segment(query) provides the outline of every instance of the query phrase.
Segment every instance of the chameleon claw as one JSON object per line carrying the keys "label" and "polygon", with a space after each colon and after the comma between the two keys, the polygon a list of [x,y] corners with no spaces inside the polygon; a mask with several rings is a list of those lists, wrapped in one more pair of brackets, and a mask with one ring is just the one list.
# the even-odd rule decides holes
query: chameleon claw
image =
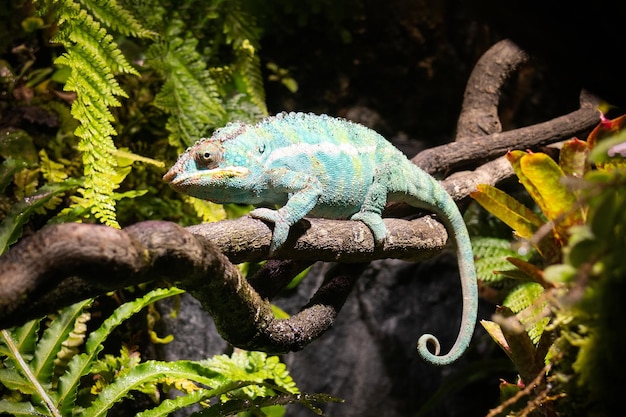
{"label": "chameleon claw", "polygon": [[289,233],[290,226],[281,217],[276,210],[264,208],[258,208],[253,210],[249,213],[251,217],[274,224],[274,227],[270,244],[269,252],[272,254],[282,247],[286,241]]}
{"label": "chameleon claw", "polygon": [[362,211],[364,212],[359,212],[353,215],[350,219],[360,221],[364,223],[371,231],[377,246],[383,243],[387,235],[387,230],[382,218],[379,214],[372,212]]}

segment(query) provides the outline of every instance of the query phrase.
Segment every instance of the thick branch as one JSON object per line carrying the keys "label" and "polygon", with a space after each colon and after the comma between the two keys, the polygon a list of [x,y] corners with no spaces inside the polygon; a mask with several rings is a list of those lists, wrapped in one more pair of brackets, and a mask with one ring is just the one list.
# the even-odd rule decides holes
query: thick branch
{"label": "thick branch", "polygon": [[433,175],[452,172],[469,164],[480,164],[501,156],[514,149],[535,149],[539,147],[571,138],[589,130],[600,122],[600,114],[597,108],[597,99],[582,93],[580,109],[568,114],[546,122],[510,131],[492,134],[485,136],[461,140],[437,147],[426,149],[413,158],[412,162]]}
{"label": "thick branch", "polygon": [[[397,219],[383,219],[390,235],[382,246],[376,247],[370,231],[362,222],[310,218],[304,219],[292,227],[289,238],[284,247],[273,256],[282,259],[351,262],[364,262],[376,259],[395,258],[410,260],[428,259],[438,252],[445,246],[447,235],[443,226],[428,216],[412,221]],[[258,261],[266,259],[271,237],[271,227],[262,221],[248,217],[238,219],[192,226],[187,229],[195,235],[210,239],[232,262]]]}
{"label": "thick branch", "polygon": [[[238,269],[207,240],[201,236],[195,237],[179,226],[166,222],[143,222],[123,230],[96,225],[66,224],[49,227],[24,240],[0,259],[0,328],[6,328],[46,314],[71,303],[135,283],[146,282],[161,278],[172,280],[195,296],[212,315],[219,331],[231,344],[246,349],[261,349],[273,352],[299,350],[330,327],[355,282],[367,263],[340,267],[331,271],[326,280],[302,312],[284,320],[275,319],[268,300],[262,298],[241,275]],[[292,273],[298,273],[298,268],[292,269]]]}
{"label": "thick branch", "polygon": [[480,59],[474,67],[467,84],[462,109],[457,124],[456,140],[461,141],[480,136],[501,132],[502,128],[498,114],[498,106],[503,84],[507,81],[512,73],[523,63],[527,61],[528,55],[509,40],[503,40],[491,47]]}

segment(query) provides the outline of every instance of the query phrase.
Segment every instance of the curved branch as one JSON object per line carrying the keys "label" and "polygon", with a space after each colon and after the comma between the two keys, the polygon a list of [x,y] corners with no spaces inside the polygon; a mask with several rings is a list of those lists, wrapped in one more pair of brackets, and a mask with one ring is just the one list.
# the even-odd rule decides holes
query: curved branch
{"label": "curved branch", "polygon": [[583,92],[581,96],[581,107],[573,112],[546,122],[510,131],[465,139],[459,139],[455,142],[425,150],[413,157],[411,161],[432,175],[452,172],[469,164],[475,166],[504,155],[508,151],[515,149],[535,149],[539,147],[571,138],[589,130],[600,122],[600,114],[597,108],[598,100]]}
{"label": "curved branch", "polygon": [[467,84],[461,113],[457,122],[456,141],[462,141],[471,138],[501,132],[502,128],[498,114],[498,106],[503,84],[518,67],[528,59],[528,55],[510,40],[503,40],[494,45],[482,56],[474,67]]}
{"label": "curved branch", "polygon": [[[6,328],[46,314],[71,303],[133,284],[157,279],[178,277],[176,283],[196,297],[213,317],[220,334],[233,345],[246,349],[259,349],[277,353],[299,350],[330,327],[356,280],[367,264],[341,266],[332,270],[307,306],[299,313],[288,319],[279,320],[274,317],[269,301],[261,297],[227,258],[204,237],[193,235],[176,224],[165,222],[142,222],[121,231],[104,226],[71,223],[48,227],[21,242],[0,259],[0,328]],[[297,273],[299,268],[290,266],[292,273]]]}

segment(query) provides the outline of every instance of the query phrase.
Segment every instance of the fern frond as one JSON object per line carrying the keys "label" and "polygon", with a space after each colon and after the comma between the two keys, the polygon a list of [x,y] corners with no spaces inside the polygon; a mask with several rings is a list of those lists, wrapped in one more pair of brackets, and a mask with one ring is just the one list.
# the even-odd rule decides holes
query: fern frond
{"label": "fern frond", "polygon": [[61,417],[61,414],[55,405],[49,394],[39,381],[37,377],[32,373],[31,369],[19,351],[12,338],[9,331],[2,329],[0,332],[4,342],[12,353],[12,357],[15,361],[20,372],[29,383],[42,401],[49,414],[55,417]]}
{"label": "fern frond", "polygon": [[72,197],[74,207],[64,211],[65,215],[72,212],[84,215],[92,215],[105,224],[116,227],[114,190],[118,188],[123,178],[116,174],[116,161],[112,154],[116,150],[112,137],[117,134],[113,124],[115,119],[109,108],[122,105],[117,97],[128,97],[115,78],[116,74],[122,73],[138,75],[137,71],[129,64],[111,35],[100,22],[122,33],[148,37],[148,32],[126,11],[116,2],[107,2],[95,0],[80,3],[70,0],[60,0],[56,8],[59,31],[51,41],[62,44],[66,51],[54,61],[58,65],[66,65],[71,71],[63,90],[76,92],[76,98],[71,107],[71,114],[80,123],[74,133],[80,140],[77,147],[83,156],[84,172],[85,176],[84,187],[78,190],[81,195]]}
{"label": "fern frond", "polygon": [[40,166],[40,170],[43,176],[48,182],[55,183],[60,182],[67,179],[68,175],[64,164],[54,161],[49,158],[48,153],[42,148],[39,152]]}
{"label": "fern frond", "polygon": [[118,2],[114,0],[82,0],[82,3],[97,19],[108,27],[124,35],[142,38],[152,38],[156,36],[155,33],[143,27],[135,17],[127,10],[120,6]]}
{"label": "fern frond", "polygon": [[478,279],[492,286],[502,286],[512,277],[511,275],[517,268],[508,261],[508,257],[513,257],[526,259],[531,255],[522,256],[511,247],[511,242],[504,239],[483,237],[472,238],[472,247],[475,258],[475,265]]}
{"label": "fern frond", "polygon": [[[220,387],[225,384],[218,374],[209,372],[196,362],[180,360],[182,361],[169,362],[149,361],[140,364],[133,368],[127,373],[119,377],[111,384],[106,387],[97,397],[89,407],[82,411],[82,415],[89,416],[105,416],[110,408],[117,402],[129,395],[130,391],[137,390],[143,385],[169,378],[182,378],[192,380],[211,387]],[[239,387],[239,383],[235,386]],[[211,394],[215,395],[215,391]]]}
{"label": "fern frond", "polygon": [[32,403],[28,402],[13,402],[3,398],[0,402],[0,413],[16,417],[22,416],[27,417],[47,415],[47,410],[40,408],[35,408]]}
{"label": "fern frond", "polygon": [[62,343],[62,347],[57,354],[54,360],[54,376],[57,377],[64,373],[71,358],[79,353],[79,348],[84,342],[87,331],[87,323],[91,318],[91,314],[88,312],[82,312],[75,320],[73,329]]}
{"label": "fern frond", "polygon": [[218,89],[207,68],[202,56],[196,51],[197,43],[195,39],[175,37],[166,41],[153,44],[148,50],[148,61],[161,75],[165,81],[160,91],[155,98],[154,105],[170,115],[166,126],[170,133],[170,143],[180,149],[190,145],[200,138],[211,132],[215,127],[225,124],[225,112],[220,98]]}
{"label": "fern frond", "polygon": [[175,288],[168,289],[156,289],[150,292],[141,298],[124,304],[117,308],[113,314],[103,322],[101,326],[90,334],[85,345],[85,352],[72,358],[68,364],[67,371],[59,380],[58,392],[55,398],[57,404],[63,407],[63,413],[69,413],[76,397],[76,389],[78,386],[81,378],[89,373],[91,364],[96,360],[98,354],[103,348],[102,344],[114,329],[129,317],[138,312],[147,305],[154,302],[167,297],[182,293],[182,290]]}
{"label": "fern frond", "polygon": [[527,282],[519,285],[508,294],[503,303],[503,305],[507,307],[516,314],[520,321],[525,327],[530,338],[533,343],[538,342],[550,319],[543,316],[544,309],[549,302],[542,297],[544,293],[544,288],[539,284],[532,282]]}
{"label": "fern frond", "polygon": [[48,382],[53,374],[54,362],[70,334],[74,329],[75,323],[78,317],[82,314],[84,309],[91,304],[91,300],[85,300],[63,309],[55,319],[50,324],[44,332],[37,345],[32,362],[29,364],[35,376],[42,382]]}
{"label": "fern frond", "polygon": [[197,215],[201,218],[203,222],[213,222],[225,219],[227,216],[223,206],[218,204],[196,198],[189,196],[184,196],[183,198],[185,202],[191,205],[194,209]]}
{"label": "fern frond", "polygon": [[267,110],[265,102],[265,95],[262,75],[260,65],[260,59],[257,52],[260,47],[259,40],[260,36],[260,32],[252,15],[244,10],[241,1],[233,1],[228,3],[228,7],[223,9],[224,16],[223,31],[226,36],[226,42],[232,45],[237,57],[234,66],[234,72],[235,82],[244,85],[239,90],[246,93],[252,103],[258,107],[263,115],[267,115]]}
{"label": "fern frond", "polygon": [[[291,377],[287,371],[285,365],[275,356],[269,356],[265,353],[261,352],[247,351],[235,351],[232,356],[222,355],[216,356],[206,361],[208,369],[216,372],[233,381],[248,381],[260,384],[264,381],[269,380],[287,392],[298,395],[299,391]],[[251,397],[259,395],[268,395],[265,385],[250,385],[243,390]]]}
{"label": "fern frond", "polygon": [[[90,13],[79,4],[70,0],[62,0],[58,18],[59,32],[51,41],[60,43],[67,48],[82,50],[84,54],[92,58],[95,62],[96,67],[109,70],[106,75],[113,80],[113,73],[122,73],[137,74],[137,72],[128,62],[112,37]],[[116,84],[116,81],[111,81]]]}
{"label": "fern frond", "polygon": [[41,319],[35,319],[21,326],[11,330],[11,335],[18,349],[22,354],[22,355],[27,357],[32,355],[35,349],[39,331]]}

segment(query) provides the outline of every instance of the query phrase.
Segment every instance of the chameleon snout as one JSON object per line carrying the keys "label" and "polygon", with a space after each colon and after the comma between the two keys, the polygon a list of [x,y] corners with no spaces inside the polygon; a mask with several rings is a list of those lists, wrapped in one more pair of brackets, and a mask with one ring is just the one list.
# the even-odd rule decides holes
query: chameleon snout
{"label": "chameleon snout", "polygon": [[177,173],[174,166],[163,176],[163,180],[168,183],[170,183],[174,180],[177,175]]}

